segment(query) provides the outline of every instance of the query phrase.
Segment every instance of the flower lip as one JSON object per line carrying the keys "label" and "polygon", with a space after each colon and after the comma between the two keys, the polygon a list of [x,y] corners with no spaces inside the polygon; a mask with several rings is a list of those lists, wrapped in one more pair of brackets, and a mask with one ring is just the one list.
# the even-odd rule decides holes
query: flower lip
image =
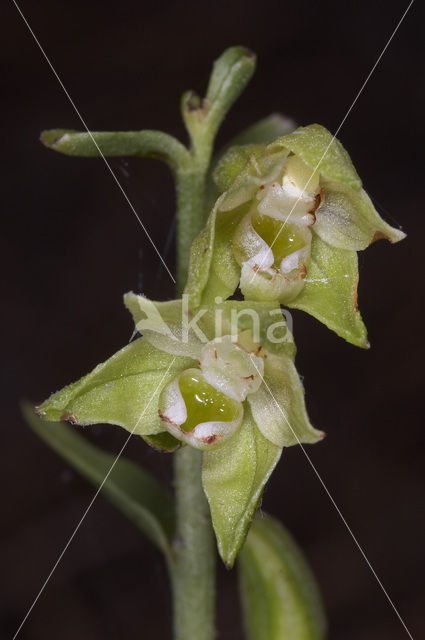
{"label": "flower lip", "polygon": [[[309,255],[311,240],[311,233],[306,227],[293,224],[287,224],[266,215],[260,215],[256,212],[251,219],[251,223],[254,230],[267,246],[273,256],[273,266],[284,273],[288,274],[295,269],[301,266],[301,262],[307,262]],[[256,262],[262,270],[272,265],[263,263],[257,260]],[[271,256],[267,256],[269,264]]]}
{"label": "flower lip", "polygon": [[212,446],[221,443],[231,436],[241,424],[243,413],[242,404],[227,396],[210,385],[205,379],[201,371],[197,369],[188,369],[167,385],[161,394],[158,414],[168,431],[175,437],[198,449],[208,449]]}

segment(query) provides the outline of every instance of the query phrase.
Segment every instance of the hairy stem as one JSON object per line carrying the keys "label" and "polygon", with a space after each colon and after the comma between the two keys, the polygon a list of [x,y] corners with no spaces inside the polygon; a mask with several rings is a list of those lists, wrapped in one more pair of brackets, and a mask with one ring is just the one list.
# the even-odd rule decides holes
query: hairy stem
{"label": "hairy stem", "polygon": [[[215,633],[215,544],[208,503],[203,490],[201,474],[202,466],[202,452],[186,445],[174,454],[174,476],[176,503],[176,531],[171,576],[173,595],[174,619],[174,640],[214,640]],[[190,246],[194,239],[204,226],[206,174],[210,158],[210,151],[201,158],[192,153],[191,168],[184,167],[176,172],[177,197],[177,290],[180,295],[187,280]]]}
{"label": "hairy stem", "polygon": [[174,618],[175,640],[213,640],[215,636],[214,611],[215,607],[215,559],[214,540],[207,501],[204,494],[201,482],[201,474],[202,452],[187,446],[174,453],[177,527],[174,549],[175,553],[172,574],[172,581],[174,600]]}
{"label": "hairy stem", "polygon": [[192,169],[177,172],[176,177],[177,201],[177,272],[178,294],[182,294],[181,293],[187,280],[190,248],[194,239],[202,229],[205,223],[205,202],[206,172],[202,165],[200,168],[194,160]]}

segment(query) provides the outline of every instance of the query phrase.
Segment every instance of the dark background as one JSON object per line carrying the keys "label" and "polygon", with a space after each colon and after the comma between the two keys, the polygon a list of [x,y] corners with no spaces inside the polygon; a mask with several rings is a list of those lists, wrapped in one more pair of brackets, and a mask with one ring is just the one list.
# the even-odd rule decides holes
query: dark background
{"label": "dark background", "polygon": [[[46,149],[37,141],[41,129],[57,127],[83,128],[11,1],[2,4],[2,227],[4,351],[0,485],[2,490],[0,638],[11,638],[93,495],[94,490],[33,435],[20,416],[18,402],[24,396],[36,402],[92,368],[127,342],[133,327],[121,301],[122,293],[133,288],[161,300],[173,295],[172,284],[102,161],[63,157]],[[295,337],[299,350],[297,366],[304,379],[312,422],[329,434],[325,442],[307,451],[415,638],[421,637],[424,529],[422,479],[423,316],[422,287],[424,234],[423,177],[423,6],[418,0],[412,8],[339,134],[377,207],[391,224],[402,226],[409,238],[395,247],[381,241],[360,255],[360,304],[373,347],[368,353],[349,345],[308,316],[293,312]],[[218,141],[222,143],[256,119],[280,110],[303,124],[318,122],[335,131],[407,6],[407,1],[334,2],[240,1],[72,2],[22,0],[19,4],[89,127],[95,130],[157,128],[186,139],[179,115],[179,97],[185,89],[204,90],[212,62],[228,45],[243,44],[258,52],[259,64],[254,79],[225,122]],[[28,639],[171,638],[167,575],[159,554],[103,497],[99,497],[18,637]],[[329,618],[331,640],[394,640],[408,637],[299,448],[287,450],[265,493],[263,508],[281,518],[305,550],[321,586]],[[163,250],[173,216],[173,183],[166,168],[153,160],[112,160],[112,165],[157,246]],[[219,638],[241,640],[235,575],[219,568]],[[134,438],[126,453],[169,481],[171,460]],[[90,438],[117,453],[127,434],[116,427],[93,427]],[[173,249],[165,256],[171,267],[174,263]]]}

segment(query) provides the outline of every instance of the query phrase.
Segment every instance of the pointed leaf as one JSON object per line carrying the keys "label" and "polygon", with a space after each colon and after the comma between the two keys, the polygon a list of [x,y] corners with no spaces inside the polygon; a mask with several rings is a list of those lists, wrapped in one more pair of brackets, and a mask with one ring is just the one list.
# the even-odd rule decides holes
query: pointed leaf
{"label": "pointed leaf", "polygon": [[394,243],[400,241],[405,237],[405,233],[388,225],[379,215],[368,195],[363,189],[357,190],[341,183],[323,180],[322,184],[325,191],[325,197],[316,212],[316,221],[314,225],[314,230],[327,243],[338,248],[357,251],[364,249],[377,239],[384,238]]}
{"label": "pointed leaf", "polygon": [[171,555],[171,539],[174,528],[174,509],[172,497],[168,491],[158,483],[154,477],[132,462],[121,457],[115,463],[116,457],[100,449],[78,434],[76,430],[60,423],[50,423],[35,417],[29,403],[24,403],[23,414],[31,428],[75,469],[97,488],[107,478],[101,489],[115,506],[121,510],[132,522],[138,526],[157,547],[170,559]]}
{"label": "pointed leaf", "polygon": [[53,421],[67,420],[75,424],[86,425],[100,423],[116,424],[138,435],[148,435],[163,432],[164,428],[158,416],[158,398],[163,387],[179,373],[193,364],[193,360],[188,358],[177,358],[158,350],[142,338],[131,343],[112,356],[109,360],[100,364],[89,374],[52,395],[37,408],[38,414],[48,420]]}
{"label": "pointed leaf", "polygon": [[281,455],[281,449],[264,438],[256,426],[245,403],[245,411],[242,426],[229,442],[221,448],[203,453],[203,467],[202,476],[204,489],[209,502],[213,525],[217,539],[219,553],[226,565],[231,567],[244,540],[253,516],[261,498],[265,485]]}
{"label": "pointed leaf", "polygon": [[249,532],[247,539],[239,555],[238,562],[239,583],[247,640],[323,640],[326,632],[326,621],[320,596],[314,577],[301,551],[289,533],[277,520],[268,515],[256,517]]}
{"label": "pointed leaf", "polygon": [[316,318],[330,329],[349,342],[363,348],[368,348],[367,332],[357,306],[358,261],[356,252],[339,249],[331,246],[313,233],[312,252],[304,287],[296,299],[287,305],[291,308],[303,310]]}
{"label": "pointed leaf", "polygon": [[174,137],[160,131],[149,130],[118,132],[81,132],[63,129],[44,130],[40,138],[42,143],[49,148],[68,155],[87,157],[98,157],[102,155],[106,157],[125,156],[151,157],[163,160],[169,163],[175,169],[190,162],[190,155],[186,148]]}
{"label": "pointed leaf", "polygon": [[258,391],[247,396],[247,400],[251,408],[253,418],[264,437],[277,446],[286,447],[301,443],[314,443],[324,438],[324,433],[313,428],[309,420],[304,401],[304,389],[295,367],[291,359],[285,356],[278,357],[269,355],[265,362],[264,377],[263,383]]}

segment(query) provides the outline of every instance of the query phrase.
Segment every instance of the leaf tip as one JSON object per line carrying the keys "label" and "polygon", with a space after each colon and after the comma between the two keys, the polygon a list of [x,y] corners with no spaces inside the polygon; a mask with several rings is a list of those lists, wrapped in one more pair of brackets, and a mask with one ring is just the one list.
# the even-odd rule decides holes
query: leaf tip
{"label": "leaf tip", "polygon": [[73,131],[62,129],[51,129],[42,131],[39,138],[42,144],[48,148],[55,150],[59,150],[63,143],[67,142],[70,138],[70,134],[74,133]]}

